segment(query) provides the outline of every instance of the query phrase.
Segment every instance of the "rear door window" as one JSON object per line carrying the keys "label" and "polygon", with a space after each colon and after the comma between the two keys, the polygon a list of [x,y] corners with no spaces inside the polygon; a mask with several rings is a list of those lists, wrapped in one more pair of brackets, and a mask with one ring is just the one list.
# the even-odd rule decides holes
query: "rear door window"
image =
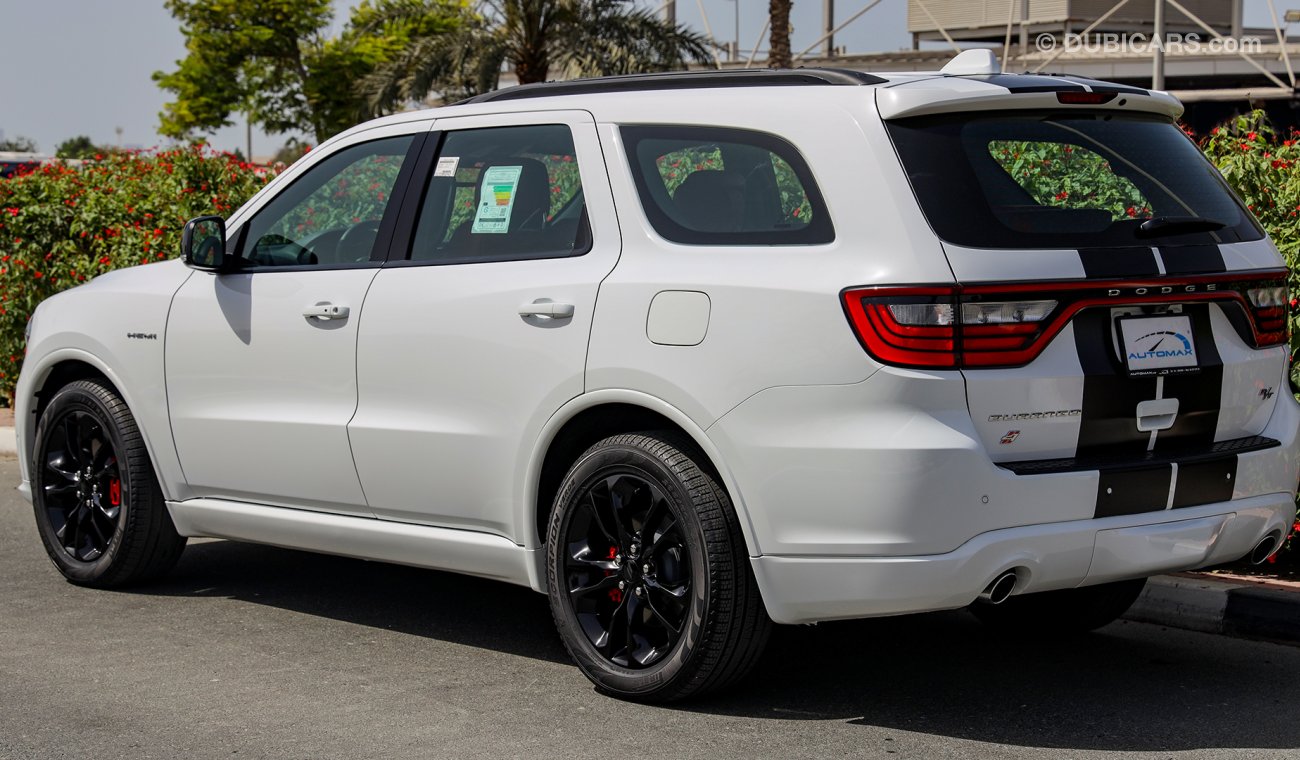
{"label": "rear door window", "polygon": [[672,242],[697,245],[806,245],[832,242],[834,232],[823,201],[808,166],[792,144],[772,135],[748,130],[686,126],[624,126],[621,131],[642,205],[655,231]]}
{"label": "rear door window", "polygon": [[[1013,249],[1128,247],[1225,243],[1260,239],[1264,234],[1194,144],[1169,121],[1142,115],[1023,113],[1002,113],[987,116],[957,115],[922,117],[888,122],[888,129],[923,211],[940,239],[965,247]],[[1202,220],[1202,224],[1189,226],[1185,220]]]}
{"label": "rear door window", "polygon": [[565,257],[586,253],[591,245],[590,229],[571,130],[563,124],[457,130],[446,134],[426,192],[411,250],[410,260],[434,263],[460,263]]}

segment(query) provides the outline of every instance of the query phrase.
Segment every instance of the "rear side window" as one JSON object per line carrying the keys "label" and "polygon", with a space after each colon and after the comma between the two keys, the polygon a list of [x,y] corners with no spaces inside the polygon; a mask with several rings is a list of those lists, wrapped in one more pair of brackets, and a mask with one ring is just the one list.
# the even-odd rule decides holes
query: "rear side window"
{"label": "rear side window", "polygon": [[[924,213],[940,239],[967,247],[1008,249],[1130,247],[1225,243],[1260,239],[1262,232],[1203,155],[1172,123],[1158,117],[1141,115],[1024,113],[1004,112],[987,116],[957,115],[914,118],[888,122],[888,129]],[[1168,223],[1198,219],[1201,224]]]}
{"label": "rear side window", "polygon": [[669,241],[695,245],[808,245],[833,242],[834,232],[823,201],[808,166],[791,143],[769,134],[737,129],[684,126],[624,126],[621,132],[643,208],[656,232]]}
{"label": "rear side window", "polygon": [[577,256],[590,249],[591,235],[572,135],[565,125],[538,125],[454,131],[446,134],[425,197],[412,244],[411,260],[441,263],[460,263]]}

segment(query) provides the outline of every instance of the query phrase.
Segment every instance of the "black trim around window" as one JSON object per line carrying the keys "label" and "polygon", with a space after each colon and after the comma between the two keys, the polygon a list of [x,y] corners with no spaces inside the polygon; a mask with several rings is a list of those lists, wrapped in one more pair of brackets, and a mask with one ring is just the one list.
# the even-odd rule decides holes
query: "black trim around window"
{"label": "black trim around window", "polygon": [[[275,198],[270,199],[239,225],[234,241],[228,241],[228,253],[233,253],[239,263],[229,273],[246,274],[276,272],[322,271],[371,268],[382,266],[390,255],[394,238],[398,236],[400,216],[412,178],[418,176],[417,169],[427,147],[437,142],[430,139],[427,130],[407,134],[389,135],[340,147],[330,155],[374,142],[409,137],[412,141],[408,148],[390,193],[368,261],[327,264],[311,264],[276,266],[245,266],[243,256],[251,224]],[[279,197],[311,173],[314,165],[274,194]]]}
{"label": "black trim around window", "polygon": [[[697,246],[799,246],[826,244],[834,242],[835,234],[826,204],[807,162],[795,146],[785,139],[769,133],[728,127],[673,125],[638,125],[621,127],[620,132],[643,210],[656,232],[665,239],[675,243]],[[653,157],[640,155],[638,148],[647,139],[717,142],[756,147],[778,156],[790,167],[801,184],[812,210],[812,221],[804,227],[787,230],[767,230],[724,232],[699,231],[683,226],[669,216],[647,180],[657,172]]]}
{"label": "black trim around window", "polygon": [[[414,164],[413,173],[404,196],[385,267],[419,267],[498,263],[571,258],[584,256],[593,250],[594,236],[589,213],[584,211],[578,239],[573,250],[535,253],[530,252],[492,256],[463,256],[432,259],[411,259],[415,236],[427,196],[431,189],[435,164],[450,137],[459,132],[553,126],[566,128],[572,134],[573,126],[563,122],[545,122],[487,126],[477,126],[451,130],[434,130],[429,132]],[[573,149],[576,158],[578,148],[575,139]]]}

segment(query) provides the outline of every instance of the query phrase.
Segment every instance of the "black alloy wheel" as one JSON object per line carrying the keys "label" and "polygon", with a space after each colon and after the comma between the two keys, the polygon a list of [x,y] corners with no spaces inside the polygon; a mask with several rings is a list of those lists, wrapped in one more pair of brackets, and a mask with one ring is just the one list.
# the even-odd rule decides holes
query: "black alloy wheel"
{"label": "black alloy wheel", "polygon": [[177,532],[167,510],[146,447],[133,415],[111,386],[99,379],[77,380],[59,389],[42,409],[35,432],[30,471],[34,512],[40,536],[50,559],[69,581],[87,586],[106,587],[119,586],[156,577],[174,566],[187,541]]}
{"label": "black alloy wheel", "polygon": [[645,702],[668,702],[727,687],[749,672],[764,648],[771,626],[753,576],[739,523],[727,493],[694,443],[678,433],[658,431],[615,435],[596,443],[575,461],[560,484],[546,532],[548,598],[558,632],[581,671],[605,694]]}
{"label": "black alloy wheel", "polygon": [[114,538],[122,511],[122,491],[118,460],[112,442],[100,421],[86,411],[70,410],[54,421],[38,466],[43,466],[42,502],[59,547],[71,558],[80,562],[92,562],[104,555]]}
{"label": "black alloy wheel", "polygon": [[681,533],[678,518],[663,491],[643,473],[631,470],[596,477],[585,485],[578,501],[578,512],[569,523],[565,543],[566,586],[569,599],[582,630],[594,647],[614,664],[633,669],[644,668],[661,660],[679,640],[690,608],[691,566],[690,552]]}

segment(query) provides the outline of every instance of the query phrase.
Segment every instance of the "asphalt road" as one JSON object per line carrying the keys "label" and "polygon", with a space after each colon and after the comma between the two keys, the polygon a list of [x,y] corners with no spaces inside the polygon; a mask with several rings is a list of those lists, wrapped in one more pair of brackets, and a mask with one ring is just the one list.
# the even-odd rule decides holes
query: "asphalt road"
{"label": "asphalt road", "polygon": [[1300,649],[1120,622],[1079,641],[1025,645],[995,639],[963,612],[781,629],[754,676],[730,693],[682,707],[644,707],[600,697],[569,662],[552,629],[544,597],[524,589],[441,573],[220,541],[193,542],[169,581],[120,593],[88,590],[65,583],[43,555],[28,506],[14,491],[16,463],[3,460],[0,473],[0,758],[166,758],[713,757],[1048,758],[1093,757],[1300,758]]}

